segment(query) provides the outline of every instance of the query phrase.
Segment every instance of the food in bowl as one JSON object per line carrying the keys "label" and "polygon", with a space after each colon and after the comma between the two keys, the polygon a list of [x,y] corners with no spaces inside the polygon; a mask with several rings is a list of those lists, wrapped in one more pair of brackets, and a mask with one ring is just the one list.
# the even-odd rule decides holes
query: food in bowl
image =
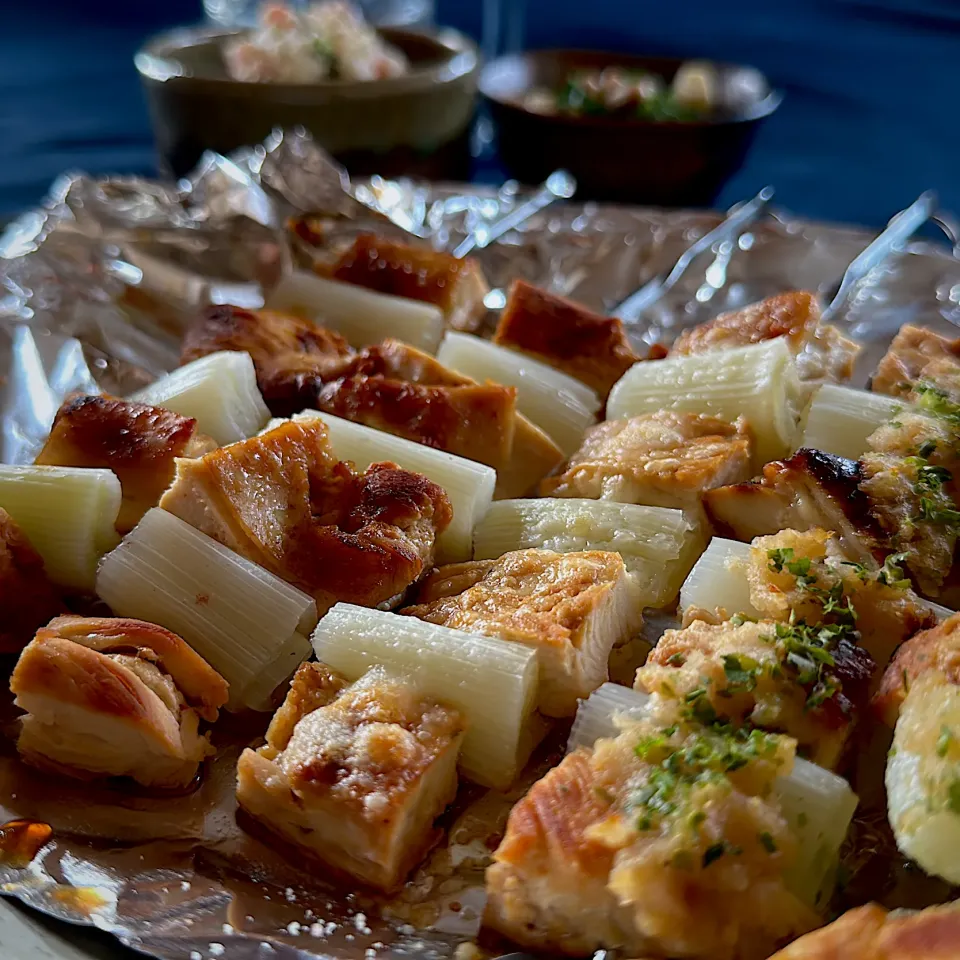
{"label": "food in bowl", "polygon": [[326,0],[312,4],[300,13],[284,3],[266,3],[261,8],[258,28],[230,41],[224,47],[224,59],[231,79],[247,82],[309,83],[330,79],[351,80],[377,80],[405,75],[409,69],[409,63],[402,52],[382,39],[357,8],[342,0]]}
{"label": "food in bowl", "polygon": [[527,94],[523,101],[523,107],[536,113],[577,117],[599,116],[659,121],[693,122],[709,116],[717,107],[717,77],[711,65],[695,61],[683,63],[669,85],[663,76],[650,71],[611,66],[600,69],[576,70],[569,73],[560,90],[539,87]]}

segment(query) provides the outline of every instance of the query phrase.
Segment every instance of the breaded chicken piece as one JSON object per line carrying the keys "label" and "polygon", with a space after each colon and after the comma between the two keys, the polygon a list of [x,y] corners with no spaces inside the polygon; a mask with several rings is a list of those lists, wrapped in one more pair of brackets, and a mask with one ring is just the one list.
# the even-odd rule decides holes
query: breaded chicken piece
{"label": "breaded chicken piece", "polygon": [[667,630],[636,675],[635,689],[684,703],[692,718],[705,722],[722,722],[784,732],[796,740],[801,752],[818,765],[831,769],[836,768],[859,709],[867,702],[869,681],[875,667],[871,658],[845,631],[823,634],[820,629],[771,621],[710,624],[696,620],[682,630]]}
{"label": "breaded chicken piece", "polygon": [[540,665],[539,710],[554,717],[573,716],[579,699],[587,696],[607,679],[607,664],[612,648],[638,632],[642,616],[632,599],[634,595],[624,563],[617,553],[592,551],[563,554],[533,549],[510,552],[497,560],[477,561],[442,567],[422,584],[417,604],[399,611],[435,624],[526,644],[536,648]]}
{"label": "breaded chicken piece", "polygon": [[680,957],[707,960],[761,960],[780,942],[817,926],[818,917],[785,886],[784,873],[794,859],[795,839],[768,792],[776,775],[788,773],[793,762],[793,741],[776,735],[724,733],[678,725],[663,729],[650,722],[632,726],[615,739],[599,740],[592,750],[578,749],[536,783],[511,812],[504,837],[487,872],[487,924],[531,950],[585,957],[597,949],[612,949],[628,957]]}
{"label": "breaded chicken piece", "polygon": [[257,750],[245,749],[238,763],[237,799],[241,807],[271,830],[361,882],[388,891],[396,888],[438,837],[433,823],[455,796],[457,785],[456,762],[465,727],[459,712],[418,694],[415,683],[388,675],[381,667],[374,667],[357,682],[345,688],[322,664],[308,663],[298,669],[287,698],[268,729],[266,745]]}
{"label": "breaded chicken piece", "polygon": [[852,376],[855,360],[861,349],[859,344],[842,336],[836,328],[821,324],[821,311],[815,294],[803,290],[779,294],[736,311],[726,313],[682,333],[671,347],[670,355],[700,354],[784,337],[796,358],[798,372],[801,380],[825,380],[844,382]]}
{"label": "breaded chicken piece", "polygon": [[769,960],[954,960],[960,953],[960,906],[955,902],[918,911],[898,911],[891,913],[874,903],[851,910],[829,925],[802,937],[774,955]]}
{"label": "breaded chicken piece", "polygon": [[882,545],[885,538],[871,511],[870,499],[859,489],[864,477],[859,463],[816,450],[801,449],[791,458],[766,464],[759,478],[746,482],[715,488],[704,493],[702,503],[717,535],[746,542],[787,529],[802,531],[819,527],[836,533],[842,551],[846,558],[875,569],[887,552]]}
{"label": "breaded chicken piece", "polygon": [[149,787],[184,787],[193,780],[203,759],[213,752],[207,736],[199,733],[200,720],[215,721],[228,696],[227,683],[179,637],[159,626],[139,620],[66,616],[53,619],[23,651],[10,680],[18,707],[26,711],[17,745],[22,758],[32,765],[84,779],[102,776],[127,776]]}
{"label": "breaded chicken piece", "polygon": [[472,332],[478,329],[486,315],[484,298],[490,289],[479,262],[472,258],[457,258],[448,253],[369,234],[360,234],[330,267],[319,262],[315,266],[316,272],[329,278],[357,285],[381,293],[431,303],[441,309],[447,326],[457,330]]}
{"label": "breaded chicken piece", "polygon": [[432,568],[436,539],[449,524],[453,514],[446,493],[431,480],[388,463],[373,464],[361,475],[349,463],[337,461],[330,449],[326,426],[318,419],[303,421],[288,421],[256,437],[221,448],[197,460],[178,460],[176,481],[159,505],[209,536],[314,596],[321,615],[338,600],[369,606],[389,606],[399,602],[408,587]]}
{"label": "breaded chicken piece", "polygon": [[929,873],[940,876],[955,884],[960,883],[960,613],[905,642],[888,668],[873,704],[888,726],[895,726],[894,742],[887,761],[886,778],[889,817],[899,849]]}
{"label": "breaded chicken piece", "polygon": [[748,562],[733,560],[730,565],[745,576],[749,584],[752,606],[765,617],[783,622],[793,618],[811,624],[847,622],[854,616],[858,643],[870,654],[880,671],[884,669],[898,646],[909,637],[936,624],[936,614],[912,590],[904,574],[895,563],[887,562],[880,570],[872,571],[845,560],[836,536],[817,528],[803,532],[788,530],[753,541]]}
{"label": "breaded chicken piece", "polygon": [[59,409],[48,437],[35,462],[45,465],[111,469],[121,482],[122,500],[116,524],[119,533],[129,532],[149,509],[155,506],[173,479],[176,457],[198,457],[217,446],[210,438],[197,433],[195,420],[162,408],[100,395],[70,398]]}
{"label": "breaded chicken piece", "polygon": [[63,611],[64,605],[60,595],[45,575],[43,560],[30,543],[26,536],[6,511],[0,508],[0,653],[18,653],[33,637],[37,629]]}
{"label": "breaded chicken piece", "polygon": [[590,386],[602,400],[606,397],[613,386],[632,365],[642,359],[631,347],[622,320],[595,314],[582,305],[537,287],[518,278],[512,284],[493,339],[495,343],[522,352],[542,361]]}
{"label": "breaded chicken piece", "polygon": [[879,393],[913,399],[915,387],[921,380],[952,392],[960,380],[960,339],[950,340],[928,329],[907,324],[900,328],[880,362],[871,382],[871,389]]}
{"label": "breaded chicken piece", "polygon": [[704,491],[749,479],[752,443],[747,424],[741,419],[734,425],[710,416],[661,411],[627,419],[602,422],[588,429],[581,447],[570,459],[562,472],[543,481],[539,489],[542,496],[590,498],[665,507],[696,508]]}

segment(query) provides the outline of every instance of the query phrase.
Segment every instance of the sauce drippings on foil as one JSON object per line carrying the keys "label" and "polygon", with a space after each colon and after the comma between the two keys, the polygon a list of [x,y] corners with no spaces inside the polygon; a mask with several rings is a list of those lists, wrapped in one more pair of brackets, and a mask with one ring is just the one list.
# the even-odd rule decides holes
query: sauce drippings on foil
{"label": "sauce drippings on foil", "polygon": [[0,826],[0,863],[19,868],[26,867],[49,840],[53,832],[50,824],[29,820],[12,820]]}

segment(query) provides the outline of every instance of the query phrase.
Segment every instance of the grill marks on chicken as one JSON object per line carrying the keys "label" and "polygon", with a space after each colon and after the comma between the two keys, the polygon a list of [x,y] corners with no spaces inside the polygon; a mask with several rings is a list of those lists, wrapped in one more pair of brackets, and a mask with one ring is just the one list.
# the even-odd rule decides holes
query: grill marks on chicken
{"label": "grill marks on chicken", "polygon": [[124,776],[150,787],[184,787],[192,782],[203,759],[213,752],[207,736],[199,733],[200,720],[214,721],[227,698],[227,683],[179,637],[156,625],[136,620],[66,616],[53,619],[22,652],[10,682],[18,706],[25,710],[17,746],[23,760],[33,765],[84,779],[102,776]]}
{"label": "grill marks on chicken", "polygon": [[361,475],[348,463],[338,461],[330,451],[326,427],[318,420],[285,423],[259,436],[222,448],[200,459],[178,461],[176,481],[160,505],[203,532],[315,597],[321,614],[339,600],[370,606],[391,606],[400,601],[408,587],[432,568],[436,538],[449,524],[453,513],[444,490],[424,477],[388,463],[373,464]]}
{"label": "grill marks on chicken", "polygon": [[175,459],[182,457],[196,457],[214,448],[214,441],[196,432],[196,421],[161,408],[104,396],[82,396],[68,400],[60,407],[46,442],[36,460],[36,464],[110,469],[117,475],[122,487],[122,501],[116,524],[119,533],[129,532],[149,509],[155,506],[173,479]]}
{"label": "grill marks on chicken", "polygon": [[836,328],[822,324],[820,307],[815,294],[803,291],[779,294],[736,311],[729,312],[682,333],[670,349],[670,355],[690,355],[737,347],[783,337],[795,356],[800,379],[809,381],[826,380],[844,382],[852,376],[854,364],[861,348],[859,344],[842,336]]}
{"label": "grill marks on chicken", "polygon": [[298,668],[286,700],[269,727],[266,744],[257,750],[246,749],[238,762],[238,800],[241,807],[271,830],[363,883],[386,890],[395,889],[437,838],[434,821],[454,797],[457,785],[456,761],[465,726],[459,713],[417,693],[416,684],[375,667],[350,687],[321,664],[310,663]]}

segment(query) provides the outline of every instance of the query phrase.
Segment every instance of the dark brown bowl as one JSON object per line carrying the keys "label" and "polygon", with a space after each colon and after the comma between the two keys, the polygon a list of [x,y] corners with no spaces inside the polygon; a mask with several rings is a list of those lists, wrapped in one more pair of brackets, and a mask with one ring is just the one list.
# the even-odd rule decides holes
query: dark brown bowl
{"label": "dark brown bowl", "polygon": [[710,64],[717,71],[720,102],[716,111],[708,118],[693,122],[659,121],[617,117],[578,117],[539,114],[523,107],[524,97],[536,88],[560,89],[571,71],[615,67],[646,70],[670,80],[685,60],[577,50],[543,50],[502,57],[485,66],[479,83],[497,128],[500,155],[509,173],[524,183],[539,183],[560,166],[577,176],[579,198],[668,206],[702,206],[711,204],[728,178],[740,167],[759,126],[779,105],[782,98],[755,68],[717,63]]}
{"label": "dark brown bowl", "polygon": [[364,82],[331,80],[308,84],[239,82],[228,77],[221,52],[224,42],[238,31],[197,27],[167,32],[149,40],[135,58],[148,101],[157,146],[165,172],[179,177],[191,171],[205,149],[221,153],[262,142],[275,127],[290,128],[302,125],[353,174],[411,175],[439,179],[465,179],[469,168],[469,129],[474,111],[479,63],[476,45],[457,31],[445,30],[430,34],[384,28],[381,34],[408,56],[413,70],[401,77]]}

